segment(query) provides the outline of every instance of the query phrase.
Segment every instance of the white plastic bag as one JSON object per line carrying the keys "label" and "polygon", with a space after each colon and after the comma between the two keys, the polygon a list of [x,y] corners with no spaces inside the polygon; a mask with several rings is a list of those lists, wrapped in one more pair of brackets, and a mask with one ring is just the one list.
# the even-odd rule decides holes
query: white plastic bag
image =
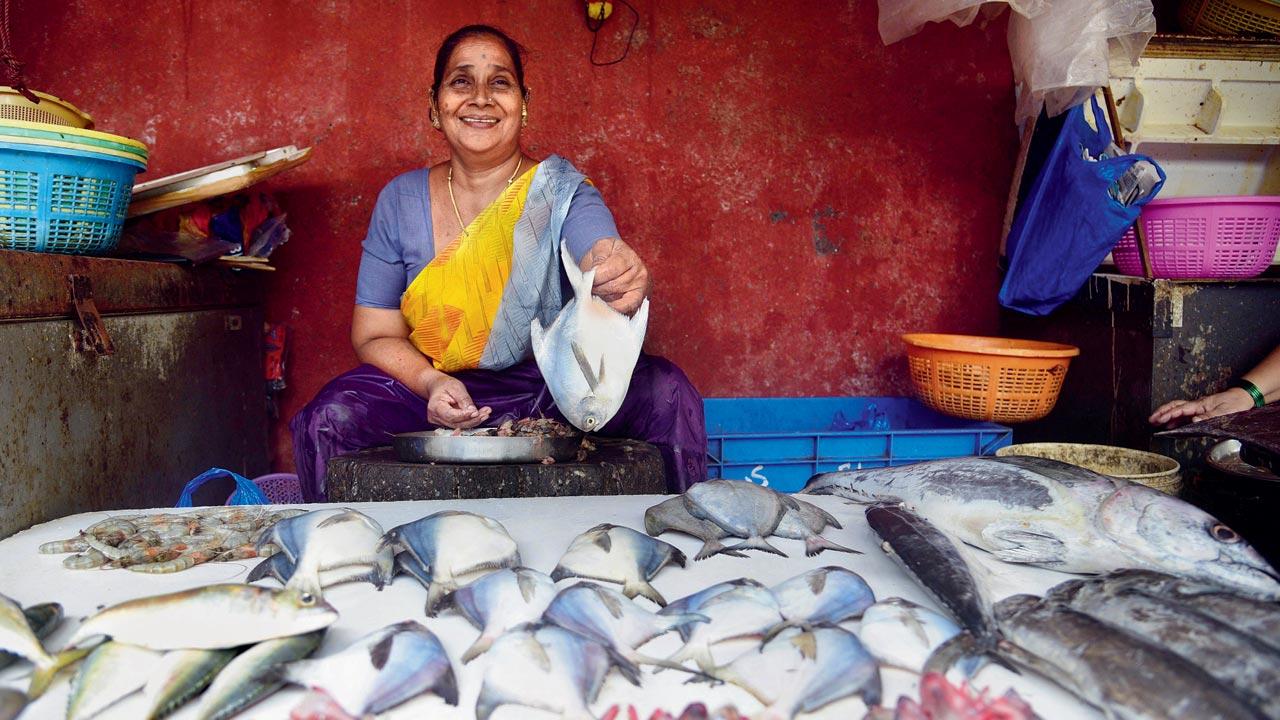
{"label": "white plastic bag", "polygon": [[1008,40],[1018,98],[1015,120],[1019,125],[1038,115],[1042,106],[1051,117],[1085,101],[1097,88],[1107,84],[1109,76],[1109,46],[1115,42],[1131,63],[1135,63],[1156,29],[1151,0],[1052,0],[1045,11],[1032,19],[1015,14],[1009,19]]}
{"label": "white plastic bag", "polygon": [[981,0],[879,0],[879,30],[884,44],[888,45],[915,34],[927,23],[948,20],[961,27],[967,26],[974,21],[981,10],[988,16],[995,16],[1007,5],[1012,6],[1016,13],[1029,17],[1039,14],[1052,0],[1002,0],[998,2],[985,2]]}
{"label": "white plastic bag", "polygon": [[1005,0],[985,3],[981,0],[879,0],[879,30],[886,45],[916,33],[927,22],[950,20],[961,27],[972,22],[980,11],[995,14],[1008,5],[1012,11],[1007,35],[1018,99],[1015,121],[1020,124],[1038,114],[1042,106],[1053,116],[1084,101],[1095,89],[1108,83],[1109,46],[1114,43],[1134,63],[1156,30],[1151,0]]}

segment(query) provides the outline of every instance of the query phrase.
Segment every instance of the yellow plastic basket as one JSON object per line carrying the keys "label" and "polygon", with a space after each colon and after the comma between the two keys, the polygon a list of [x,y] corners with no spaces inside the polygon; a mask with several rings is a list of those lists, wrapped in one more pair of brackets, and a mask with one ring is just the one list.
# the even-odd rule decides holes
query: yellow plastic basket
{"label": "yellow plastic basket", "polygon": [[1273,0],[1184,0],[1179,7],[1179,21],[1185,30],[1197,34],[1209,35],[1280,36],[1280,3]]}
{"label": "yellow plastic basket", "polygon": [[33,103],[17,90],[8,86],[0,86],[0,119],[17,120],[29,122],[47,123],[83,129],[91,129],[95,123],[91,117],[68,102],[54,96],[37,91],[30,91],[41,100],[38,104]]}

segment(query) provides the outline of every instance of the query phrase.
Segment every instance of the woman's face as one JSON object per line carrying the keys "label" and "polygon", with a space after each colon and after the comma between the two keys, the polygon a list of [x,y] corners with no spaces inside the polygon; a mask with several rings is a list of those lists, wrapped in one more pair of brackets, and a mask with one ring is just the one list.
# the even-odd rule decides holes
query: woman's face
{"label": "woman's face", "polygon": [[454,49],[444,73],[436,100],[443,133],[453,150],[478,154],[496,153],[505,155],[515,151],[520,130],[522,95],[514,70],[514,64],[504,45],[494,37],[481,36],[465,39]]}

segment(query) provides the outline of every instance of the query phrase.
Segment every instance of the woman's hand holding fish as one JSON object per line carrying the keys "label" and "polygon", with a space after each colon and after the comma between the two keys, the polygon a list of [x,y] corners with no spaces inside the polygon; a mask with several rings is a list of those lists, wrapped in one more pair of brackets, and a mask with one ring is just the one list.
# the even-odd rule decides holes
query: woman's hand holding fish
{"label": "woman's hand holding fish", "polygon": [[477,409],[463,383],[450,375],[439,373],[437,377],[427,382],[428,393],[427,401],[428,420],[432,425],[461,429],[468,429],[479,425],[489,418],[491,410],[488,406]]}
{"label": "woman's hand holding fish", "polygon": [[1230,388],[1228,390],[1192,400],[1175,400],[1161,406],[1149,417],[1149,422],[1154,425],[1169,425],[1183,418],[1189,418],[1193,423],[1210,418],[1251,409],[1254,405],[1252,396],[1246,391],[1240,388]]}
{"label": "woman's hand holding fish", "polygon": [[616,311],[628,315],[634,314],[648,294],[651,286],[651,276],[639,256],[623,240],[616,238],[606,238],[597,242],[582,260],[581,266],[584,272],[595,269],[592,293],[600,298]]}

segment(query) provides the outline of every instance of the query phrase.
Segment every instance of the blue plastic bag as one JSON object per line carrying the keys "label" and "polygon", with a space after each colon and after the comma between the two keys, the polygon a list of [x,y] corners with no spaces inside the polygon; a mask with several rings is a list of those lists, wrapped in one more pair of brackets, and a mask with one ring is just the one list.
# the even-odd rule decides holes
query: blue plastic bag
{"label": "blue plastic bag", "polygon": [[[1031,315],[1045,316],[1075,295],[1129,227],[1137,220],[1141,206],[1157,195],[1166,175],[1150,157],[1134,154],[1093,161],[1082,157],[1085,148],[1092,157],[1099,157],[1111,142],[1108,124],[1095,97],[1091,102],[1097,130],[1085,120],[1085,103],[1069,111],[1061,131],[1035,181],[1017,213],[1006,243],[1008,269],[998,297],[1002,306]],[[1160,181],[1147,196],[1126,207],[1108,194],[1109,185],[1142,159],[1155,164]]]}
{"label": "blue plastic bag", "polygon": [[214,467],[197,476],[186,484],[175,507],[193,507],[192,497],[197,488],[210,480],[224,476],[230,476],[235,482],[236,488],[227,501],[226,505],[261,505],[270,504],[269,500],[259,487],[251,480],[234,472],[221,468]]}

